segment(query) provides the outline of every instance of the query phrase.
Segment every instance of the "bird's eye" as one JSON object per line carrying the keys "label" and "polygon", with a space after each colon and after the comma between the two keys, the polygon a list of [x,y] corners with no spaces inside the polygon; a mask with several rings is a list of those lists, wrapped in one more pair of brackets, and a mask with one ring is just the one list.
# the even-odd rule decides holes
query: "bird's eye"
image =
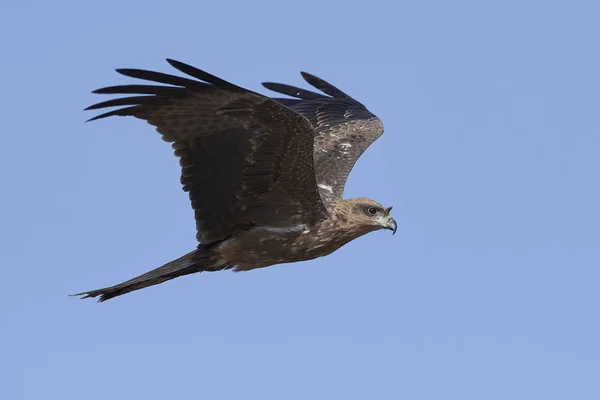
{"label": "bird's eye", "polygon": [[378,213],[378,209],[375,207],[369,207],[368,209],[368,213],[371,215],[376,215]]}

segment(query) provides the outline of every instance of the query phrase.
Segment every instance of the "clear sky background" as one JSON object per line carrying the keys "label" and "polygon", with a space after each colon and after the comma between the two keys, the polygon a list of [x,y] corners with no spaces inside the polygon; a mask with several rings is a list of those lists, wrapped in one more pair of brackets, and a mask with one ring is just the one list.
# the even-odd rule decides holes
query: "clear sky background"
{"label": "clear sky background", "polygon": [[[2,144],[0,148],[0,269],[0,399],[499,399],[600,399],[600,99],[599,2],[539,1],[301,1],[42,2],[8,0],[0,13]],[[166,56],[190,63],[249,89],[261,91],[260,81],[278,81],[303,86],[299,71],[304,70],[325,78],[367,105],[385,123],[386,133],[361,157],[346,186],[346,197],[365,195],[393,208],[400,229],[394,237],[384,230],[365,236],[326,258],[238,274],[224,272],[189,276],[100,304],[71,298],[67,294],[114,284],[172,260],[195,248],[194,221],[187,195],[180,190],[178,161],[153,128],[136,119],[118,118],[83,124],[92,114],[81,109],[104,98],[89,91],[129,81],[113,71],[123,66],[171,72]]]}

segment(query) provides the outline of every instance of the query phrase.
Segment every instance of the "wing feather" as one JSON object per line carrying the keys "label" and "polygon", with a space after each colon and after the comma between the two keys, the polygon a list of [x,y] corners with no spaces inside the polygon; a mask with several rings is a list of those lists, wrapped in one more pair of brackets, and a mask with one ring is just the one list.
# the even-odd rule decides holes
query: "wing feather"
{"label": "wing feather", "polygon": [[100,94],[148,94],[167,96],[181,94],[185,94],[186,92],[185,88],[175,87],[169,87],[154,85],[121,85],[119,86],[115,86],[107,87],[95,90],[91,93]]}
{"label": "wing feather", "polygon": [[327,94],[327,96],[288,85],[269,82],[263,84],[267,89],[296,98],[272,98],[275,100],[304,116],[310,121],[315,130],[314,158],[317,181],[321,196],[326,204],[342,199],[345,185],[348,176],[356,162],[363,153],[383,132],[383,123],[362,104],[331,84],[313,75],[303,72],[302,75],[309,84]]}
{"label": "wing feather", "polygon": [[293,97],[306,100],[313,100],[322,99],[326,97],[320,94],[314,92],[299,88],[289,85],[277,83],[269,82],[263,82],[262,85],[266,88],[273,91]]}
{"label": "wing feather", "polygon": [[334,98],[343,98],[353,100],[352,98],[340,90],[336,87],[325,81],[309,73],[305,72],[301,72],[302,77],[310,84],[314,87]]}
{"label": "wing feather", "polygon": [[328,215],[317,188],[313,160],[313,140],[315,133],[310,121],[295,111],[266,97],[239,87],[189,65],[173,60],[167,60],[173,67],[197,80],[137,69],[118,69],[119,74],[172,86],[142,85],[113,86],[96,90],[95,93],[133,95],[99,103],[87,109],[97,109],[118,106],[127,106],[96,116],[92,120],[118,115],[138,117],[155,126],[165,141],[171,142],[181,166],[181,181],[184,190],[188,192],[195,215],[198,241],[205,243],[222,240],[252,226],[286,226],[290,224],[312,224]]}

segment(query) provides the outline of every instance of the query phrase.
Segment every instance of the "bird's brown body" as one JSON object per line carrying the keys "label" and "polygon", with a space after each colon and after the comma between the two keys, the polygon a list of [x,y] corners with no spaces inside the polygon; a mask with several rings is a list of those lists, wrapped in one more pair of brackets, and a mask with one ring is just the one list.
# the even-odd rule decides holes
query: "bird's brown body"
{"label": "bird's brown body", "polygon": [[277,264],[304,261],[329,255],[351,241],[378,228],[370,224],[360,223],[347,216],[353,215],[349,209],[354,209],[357,205],[372,204],[369,199],[359,198],[339,201],[333,206],[331,214],[328,218],[310,226],[302,224],[279,227],[263,227],[250,229],[220,244],[215,250],[219,255],[221,260],[226,260],[227,264],[236,266],[235,271],[245,271]]}
{"label": "bird's brown body", "polygon": [[101,301],[191,273],[229,269],[245,271],[277,264],[308,260],[327,255],[360,236],[378,229],[396,230],[396,224],[386,208],[369,198],[341,199],[346,179],[356,161],[364,151],[384,131],[381,122],[360,103],[326,82],[303,72],[305,80],[329,96],[282,84],[264,83],[264,87],[296,98],[270,98],[251,92],[183,63],[167,60],[177,69],[200,80],[195,80],[143,70],[117,70],[124,75],[169,85],[126,85],[98,89],[96,93],[146,95],[114,99],[94,105],[90,109],[127,105],[94,118],[98,119],[114,115],[129,115],[145,120],[154,125],[165,141],[171,142],[182,168],[181,181],[194,209],[199,245],[197,249],[152,271],[114,286],[82,293],[86,298],[99,296]]}

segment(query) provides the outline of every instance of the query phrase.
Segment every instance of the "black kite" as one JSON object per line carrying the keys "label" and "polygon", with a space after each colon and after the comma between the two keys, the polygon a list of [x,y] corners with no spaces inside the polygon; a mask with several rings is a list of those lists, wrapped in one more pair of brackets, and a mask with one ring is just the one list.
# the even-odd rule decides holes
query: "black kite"
{"label": "black kite", "polygon": [[276,83],[262,83],[266,88],[293,98],[271,98],[242,88],[193,67],[174,60],[167,60],[174,68],[198,80],[137,69],[117,69],[122,75],[168,85],[124,85],[98,89],[93,93],[133,95],[96,104],[87,109],[124,106],[90,119],[94,120],[112,116],[134,116],[150,123],[174,149],[182,167],[181,182],[188,193],[195,213],[198,249],[147,273],[111,287],[80,293],[84,298],[100,296],[102,301],[191,273],[229,269],[244,271],[276,264],[300,261],[328,255],[352,240],[372,231],[383,229],[396,230],[396,223],[389,213],[390,209],[368,198],[342,199],[346,178],[359,157],[383,132],[382,122],[360,103],[330,84],[308,73],[301,73],[305,80],[324,94]]}

